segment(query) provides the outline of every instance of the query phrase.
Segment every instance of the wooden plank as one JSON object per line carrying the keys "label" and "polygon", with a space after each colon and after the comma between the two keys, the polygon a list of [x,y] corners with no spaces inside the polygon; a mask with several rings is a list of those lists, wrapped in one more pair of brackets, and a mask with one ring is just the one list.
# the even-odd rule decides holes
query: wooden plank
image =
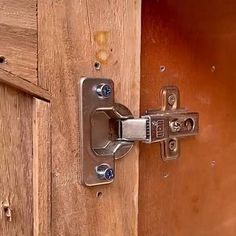
{"label": "wooden plank", "polygon": [[0,5],[0,24],[4,24],[23,28],[28,29],[32,29],[37,30],[36,13],[36,0],[1,0]]}
{"label": "wooden plank", "polygon": [[[112,1],[104,0],[80,1],[76,0],[62,1],[43,0],[38,2],[39,26],[39,79],[45,78],[44,86],[48,83],[53,96],[51,109],[52,123],[52,152],[53,160],[52,167],[53,171],[52,188],[52,221],[53,235],[137,235],[138,193],[138,149],[137,145],[124,159],[117,161],[116,176],[115,182],[111,185],[90,188],[80,185],[80,168],[78,131],[78,117],[77,84],[80,76],[108,77],[113,79],[115,83],[116,100],[129,107],[135,115],[139,115],[139,83],[140,49],[140,19],[141,1]],[[95,69],[95,62],[100,62],[100,69]]]}
{"label": "wooden plank", "polygon": [[51,235],[51,166],[50,143],[51,139],[50,134],[50,104],[35,98],[33,105],[33,156],[33,190],[34,212],[34,235],[43,235],[47,236]]}
{"label": "wooden plank", "polygon": [[0,174],[0,214],[1,218],[0,223],[0,229],[1,235],[32,235],[33,231],[33,224],[32,179],[32,159],[33,161],[32,152],[33,147],[32,140],[32,98],[9,87],[4,85],[0,85],[0,148],[1,157]]}
{"label": "wooden plank", "polygon": [[37,31],[36,8],[36,0],[10,0],[8,1],[4,0],[0,2],[0,35],[1,33],[0,42],[0,56],[4,56],[5,60],[4,62],[0,62],[0,68],[8,71],[33,83],[37,84]]}
{"label": "wooden plank", "polygon": [[160,158],[159,151],[159,145],[141,145],[140,160],[139,223],[139,235],[150,235],[197,236],[201,235],[214,236],[226,235],[231,236],[236,235],[236,220],[235,216],[236,208],[236,192],[235,187],[236,183],[235,160],[236,144],[235,140],[236,128],[235,122],[236,112],[235,108],[236,98],[236,73],[235,69],[236,53],[236,30],[235,26],[236,20],[236,4],[235,0],[223,1],[205,0],[196,1],[182,0],[156,1],[143,1],[142,26],[142,51],[141,108],[143,112],[146,108],[155,109],[161,105],[157,96],[161,87],[167,85],[175,85],[179,87],[181,96],[181,106],[200,113],[200,132],[198,136],[181,140],[181,156],[177,161],[163,162]]}
{"label": "wooden plank", "polygon": [[38,86],[31,83],[26,80],[23,79],[8,72],[1,69],[0,70],[0,82],[9,85],[18,89],[35,97],[46,101],[50,101],[51,97],[51,94],[46,90],[45,90]]}
{"label": "wooden plank", "polygon": [[[47,66],[51,63],[52,63],[55,58],[55,56],[60,56],[51,48],[47,46],[49,46],[53,44],[55,29],[52,28],[52,17],[51,15],[49,19],[48,13],[52,13],[53,12],[52,7],[49,3],[45,3],[45,1],[42,1],[38,2],[38,68],[38,78],[39,86],[45,89],[49,89],[51,91],[49,78],[48,77],[49,74],[53,74],[54,70],[52,66]],[[49,23],[45,24],[45,22],[46,21]],[[51,0],[50,1],[50,3],[53,4]],[[44,54],[46,55],[48,56],[44,56]],[[45,42],[48,41],[50,42]]]}

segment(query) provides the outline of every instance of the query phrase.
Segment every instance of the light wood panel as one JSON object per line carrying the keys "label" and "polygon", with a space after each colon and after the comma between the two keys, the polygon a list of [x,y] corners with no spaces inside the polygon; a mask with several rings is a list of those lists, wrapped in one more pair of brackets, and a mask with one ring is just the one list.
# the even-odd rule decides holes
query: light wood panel
{"label": "light wood panel", "polygon": [[[164,162],[160,159],[159,144],[149,145],[141,145],[140,167],[139,230],[139,235],[188,236],[219,236],[224,235],[231,236],[236,235],[236,204],[234,200],[236,196],[235,186],[236,182],[236,161],[235,157],[236,145],[235,139],[236,131],[235,119],[236,115],[235,109],[236,95],[236,74],[235,70],[236,54],[235,42],[236,38],[236,2],[232,0],[226,1],[206,1],[202,0],[196,1],[183,0],[179,1],[151,1],[143,1],[142,24],[142,53],[141,106],[142,112],[147,108],[156,108],[160,107],[159,92],[161,87],[165,85],[176,85],[180,88],[181,98],[181,106],[200,113],[200,134],[194,138],[189,138],[181,141],[181,155],[178,161]],[[164,66],[165,70],[159,69]]]}
{"label": "light wood panel", "polygon": [[0,84],[0,157],[1,162],[0,171],[0,229],[1,235],[50,235],[51,229],[51,167],[50,144],[50,122],[49,103],[42,101],[38,99],[34,99],[29,95],[3,84]]}
{"label": "light wood panel", "polygon": [[37,20],[36,0],[1,0],[0,5],[0,31],[1,35],[0,40],[0,56],[4,56],[5,60],[4,62],[0,62],[0,68],[25,79],[33,83],[37,84]]}
{"label": "light wood panel", "polygon": [[33,214],[34,218],[34,235],[41,236],[47,236],[51,235],[51,150],[51,145],[50,118],[50,104],[35,98],[33,101],[33,165],[33,191],[34,197],[33,202],[34,206],[34,210]]}
{"label": "light wood panel", "polygon": [[[0,229],[1,235],[32,235],[33,231],[33,207],[32,174],[32,160],[33,162],[32,151],[33,147],[32,142],[33,137],[32,134],[32,98],[1,84],[0,87],[0,144],[0,158],[1,162],[0,169],[0,196],[1,212]],[[11,217],[7,217],[7,207],[11,210],[8,210]]]}
{"label": "light wood panel", "polygon": [[[52,95],[51,117],[52,121],[52,154],[53,158],[52,201],[52,227],[54,235],[137,235],[138,193],[138,150],[137,145],[127,157],[117,162],[116,179],[113,185],[90,188],[80,185],[81,176],[79,148],[78,111],[78,103],[77,84],[81,76],[107,77],[113,79],[115,83],[116,100],[128,106],[135,115],[139,115],[139,84],[140,50],[140,15],[141,5],[140,1],[100,1],[96,0],[88,1],[67,0],[63,1],[42,0],[38,2],[39,26],[39,79],[44,87],[49,85]],[[95,61],[100,63],[100,69],[95,68]]]}

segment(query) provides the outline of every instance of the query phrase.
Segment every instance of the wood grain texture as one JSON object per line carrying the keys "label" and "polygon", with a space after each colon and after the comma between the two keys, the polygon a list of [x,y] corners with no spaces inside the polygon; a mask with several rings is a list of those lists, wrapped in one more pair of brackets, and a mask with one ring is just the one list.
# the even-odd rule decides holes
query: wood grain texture
{"label": "wood grain texture", "polygon": [[[236,162],[235,156],[236,146],[235,138],[236,130],[235,122],[236,112],[235,108],[236,96],[236,74],[235,70],[236,54],[235,42],[236,38],[236,2],[232,0],[226,1],[203,1],[172,0],[166,1],[162,0],[158,1],[143,1],[142,28],[141,107],[142,111],[148,108],[152,109],[160,107],[159,91],[161,87],[167,85],[175,85],[180,88],[181,98],[181,106],[200,113],[200,132],[197,137],[181,140],[181,156],[177,161],[163,162],[160,158],[159,144],[149,145],[141,144],[140,169],[139,214],[139,235],[182,236],[219,236],[223,235],[232,236],[236,235],[236,204],[234,200],[236,196],[236,174],[235,170]],[[160,66],[165,66],[165,70],[161,71]]]}
{"label": "wood grain texture", "polygon": [[51,235],[51,159],[50,150],[51,146],[50,127],[50,104],[35,98],[33,101],[33,165],[33,188],[34,216],[34,236],[47,236]]}
{"label": "wood grain texture", "polygon": [[1,0],[0,5],[0,35],[1,33],[0,41],[0,55],[5,57],[5,62],[0,64],[0,68],[8,71],[33,83],[37,84],[37,21],[36,0]]}
{"label": "wood grain texture", "polygon": [[4,70],[0,69],[0,82],[1,82],[17,89],[31,95],[35,97],[46,101],[50,101],[51,97],[51,94],[46,90],[38,86],[33,84],[28,81],[21,78]]}
{"label": "wood grain texture", "polygon": [[1,0],[0,5],[0,24],[5,24],[28,29],[32,29],[36,30],[37,29],[36,18],[36,1],[34,0]]}
{"label": "wood grain texture", "polygon": [[[96,0],[86,1],[69,0],[63,1],[43,0],[38,2],[39,26],[39,79],[44,78],[43,87],[47,83],[52,93],[51,117],[52,123],[52,167],[53,171],[52,188],[52,227],[54,235],[118,235],[137,235],[138,193],[138,150],[137,145],[125,159],[117,161],[116,178],[115,182],[108,186],[88,188],[80,184],[81,177],[80,173],[78,115],[78,104],[77,83],[81,76],[107,77],[113,79],[115,83],[116,100],[130,108],[135,115],[139,115],[139,88],[140,46],[140,19],[141,1],[100,1]],[[100,70],[96,70],[93,64],[97,61],[101,66]],[[98,192],[101,192],[102,196],[96,197]],[[42,25],[47,19],[47,26]]]}
{"label": "wood grain texture", "polygon": [[[0,89],[0,151],[1,160],[0,171],[0,221],[0,229],[1,235],[33,235],[33,207],[32,174],[32,159],[33,161],[32,152],[33,146],[32,137],[32,98],[29,96],[14,90],[1,84]],[[7,216],[6,208],[4,208],[7,204],[10,210],[11,218]]]}

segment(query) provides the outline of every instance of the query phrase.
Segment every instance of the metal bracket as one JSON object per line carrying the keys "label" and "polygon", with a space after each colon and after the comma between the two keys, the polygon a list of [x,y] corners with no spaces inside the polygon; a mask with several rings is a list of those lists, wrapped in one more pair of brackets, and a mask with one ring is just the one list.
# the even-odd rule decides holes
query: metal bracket
{"label": "metal bracket", "polygon": [[111,183],[115,176],[115,160],[125,156],[131,149],[135,141],[141,141],[145,143],[150,143],[161,142],[161,156],[164,161],[176,159],[179,155],[180,151],[179,138],[198,134],[199,122],[199,115],[195,112],[190,112],[180,108],[180,100],[178,88],[173,86],[164,87],[161,91],[162,106],[160,110],[149,110],[140,118],[135,119],[129,109],[123,105],[114,102],[114,86],[113,81],[109,79],[87,78],[82,78],[79,83],[80,107],[80,146],[82,162],[83,183],[88,186],[98,185]]}
{"label": "metal bracket", "polygon": [[80,146],[82,167],[83,183],[88,186],[91,186],[111,183],[115,176],[115,160],[120,158],[129,152],[133,145],[133,142],[121,140],[118,139],[118,135],[117,128],[119,120],[134,118],[131,113],[125,106],[114,102],[114,85],[112,80],[107,79],[81,78],[79,85],[80,118],[79,116],[80,124]]}
{"label": "metal bracket", "polygon": [[181,138],[198,134],[199,126],[199,114],[196,112],[189,112],[185,109],[180,109],[180,97],[178,88],[174,86],[170,86],[162,88],[161,93],[162,103],[162,107],[160,111],[146,111],[146,115],[141,117],[144,117],[148,118],[150,126],[150,134],[149,139],[146,143],[161,142],[161,156],[164,161],[172,160],[176,159],[180,155],[180,151],[179,138]]}

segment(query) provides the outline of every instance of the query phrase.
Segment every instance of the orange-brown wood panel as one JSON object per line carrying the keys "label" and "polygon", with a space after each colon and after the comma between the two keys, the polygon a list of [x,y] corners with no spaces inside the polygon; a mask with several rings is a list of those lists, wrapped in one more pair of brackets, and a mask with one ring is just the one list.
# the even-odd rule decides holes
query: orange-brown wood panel
{"label": "orange-brown wood panel", "polygon": [[217,236],[224,235],[231,236],[236,235],[236,205],[235,201],[236,195],[236,161],[235,157],[236,147],[235,137],[236,133],[235,119],[236,115],[235,105],[236,101],[236,72],[235,68],[236,58],[236,2],[232,0],[223,1],[217,0],[206,1],[202,0],[198,1],[155,0],[142,2],[142,40],[141,73],[141,110],[160,107],[159,91],[162,86],[169,85],[175,85],[179,87],[181,96],[181,106],[200,112],[200,131],[198,136],[181,140],[181,157],[175,161],[163,162],[160,157],[160,151],[159,144],[147,145],[141,144],[140,169],[139,208],[139,235],[183,236]]}

